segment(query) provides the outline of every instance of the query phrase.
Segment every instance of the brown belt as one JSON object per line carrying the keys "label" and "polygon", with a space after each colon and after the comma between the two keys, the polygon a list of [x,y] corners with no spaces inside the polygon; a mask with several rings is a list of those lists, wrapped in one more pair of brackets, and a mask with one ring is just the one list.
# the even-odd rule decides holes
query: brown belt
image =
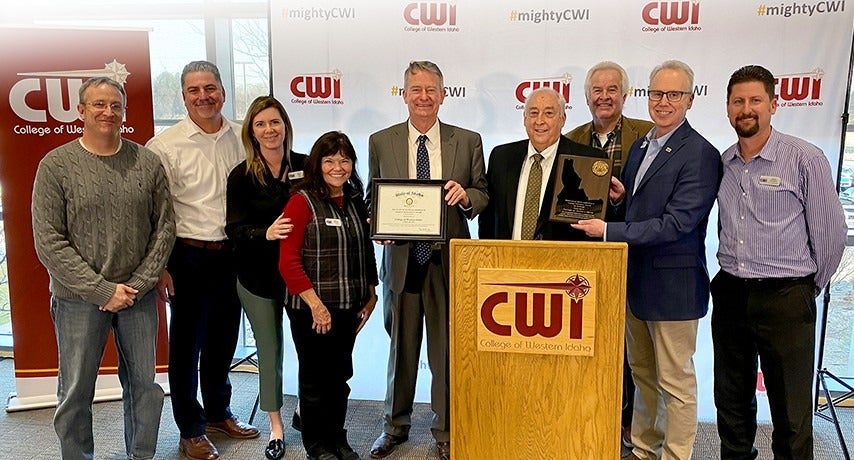
{"label": "brown belt", "polygon": [[217,241],[206,241],[182,237],[178,237],[177,241],[188,246],[198,248],[218,251],[228,249],[229,245],[227,240]]}

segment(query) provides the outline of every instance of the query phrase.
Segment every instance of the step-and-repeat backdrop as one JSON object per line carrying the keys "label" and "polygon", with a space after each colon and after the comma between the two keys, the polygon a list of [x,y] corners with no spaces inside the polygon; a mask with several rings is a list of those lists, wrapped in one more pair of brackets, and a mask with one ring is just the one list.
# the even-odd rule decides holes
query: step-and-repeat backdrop
{"label": "step-and-repeat backdrop", "polygon": [[[692,125],[722,151],[736,140],[725,114],[726,83],[733,70],[750,63],[768,67],[778,79],[779,108],[772,121],[776,129],[806,138],[822,148],[836,171],[851,47],[854,6],[842,0],[820,1],[661,1],[633,0],[608,2],[585,0],[567,2],[503,0],[416,1],[272,0],[270,16],[274,94],[284,103],[295,125],[295,149],[307,153],[317,136],[332,129],[347,132],[357,149],[363,177],[367,169],[367,137],[373,132],[408,118],[401,96],[404,70],[411,59],[436,61],[444,73],[446,97],[439,115],[443,121],[481,132],[486,155],[496,145],[526,137],[521,118],[524,98],[532,89],[548,85],[560,91],[568,100],[566,131],[591,119],[584,95],[586,69],[602,60],[614,60],[627,69],[632,89],[624,111],[627,116],[649,119],[645,94],[651,69],[666,59],[679,59],[691,65],[695,73],[695,101],[687,116]],[[352,398],[383,399],[385,390],[388,342],[379,305],[374,317],[357,340]],[[713,419],[711,339],[707,317],[701,324],[696,357],[701,419]],[[428,402],[430,374],[423,346],[417,399]],[[716,273],[716,210],[712,212],[707,248],[710,273]],[[292,349],[286,358],[286,392],[296,393],[296,360]],[[756,385],[761,402],[765,396],[761,380]],[[762,417],[768,419],[767,404],[762,403]]]}

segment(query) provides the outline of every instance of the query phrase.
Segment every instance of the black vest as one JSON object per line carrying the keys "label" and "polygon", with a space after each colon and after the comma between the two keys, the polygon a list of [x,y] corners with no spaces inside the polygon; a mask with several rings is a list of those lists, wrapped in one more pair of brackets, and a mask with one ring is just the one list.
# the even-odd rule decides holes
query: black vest
{"label": "black vest", "polygon": [[[376,264],[369,249],[371,244],[365,204],[360,194],[345,187],[344,209],[340,208],[332,199],[319,200],[303,190],[299,192],[307,202],[313,216],[306,229],[302,251],[302,259],[303,267],[317,294],[328,309],[343,309],[360,308],[370,294],[368,280],[368,264]],[[295,309],[303,309],[307,307],[298,295],[289,295],[287,301],[289,307]]]}

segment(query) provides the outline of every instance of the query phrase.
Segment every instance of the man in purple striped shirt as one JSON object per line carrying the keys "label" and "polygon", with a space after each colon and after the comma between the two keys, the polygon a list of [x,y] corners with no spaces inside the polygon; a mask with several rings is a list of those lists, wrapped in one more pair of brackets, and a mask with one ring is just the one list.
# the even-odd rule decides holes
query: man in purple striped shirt
{"label": "man in purple striped shirt", "polygon": [[812,414],[812,387],[814,364],[816,308],[815,297],[837,268],[846,242],[846,222],[835,189],[828,160],[819,148],[798,138],[781,133],[771,128],[771,117],[777,109],[774,77],[767,69],[752,65],[743,67],[731,76],[727,89],[727,113],[739,141],[722,154],[724,174],[718,194],[719,218],[719,244],[718,258],[721,269],[710,284],[713,302],[712,333],[714,348],[714,390],[722,459],[755,459],[756,407],[757,356],[761,362],[773,422],[772,447],[775,459],[813,459]]}

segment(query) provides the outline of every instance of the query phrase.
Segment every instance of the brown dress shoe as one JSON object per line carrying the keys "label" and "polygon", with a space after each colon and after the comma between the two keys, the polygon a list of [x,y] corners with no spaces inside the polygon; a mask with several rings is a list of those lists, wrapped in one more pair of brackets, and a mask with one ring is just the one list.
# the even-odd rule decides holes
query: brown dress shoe
{"label": "brown dress shoe", "polygon": [[219,422],[208,422],[206,426],[206,433],[210,434],[215,433],[221,433],[236,439],[249,439],[259,437],[259,430],[253,426],[239,421],[236,416],[232,415],[231,417]]}
{"label": "brown dress shoe", "polygon": [[436,446],[441,460],[450,460],[451,456],[451,450],[450,441],[437,441]]}
{"label": "brown dress shoe", "polygon": [[188,458],[194,460],[215,460],[220,458],[216,448],[207,437],[205,434],[201,436],[187,439],[181,438],[179,442],[179,451]]}
{"label": "brown dress shoe", "polygon": [[398,436],[383,432],[373,444],[370,451],[371,458],[382,458],[388,456],[396,447],[398,445],[408,440],[408,435]]}

